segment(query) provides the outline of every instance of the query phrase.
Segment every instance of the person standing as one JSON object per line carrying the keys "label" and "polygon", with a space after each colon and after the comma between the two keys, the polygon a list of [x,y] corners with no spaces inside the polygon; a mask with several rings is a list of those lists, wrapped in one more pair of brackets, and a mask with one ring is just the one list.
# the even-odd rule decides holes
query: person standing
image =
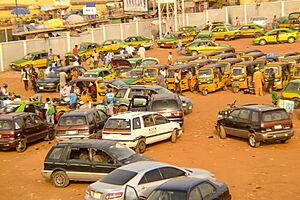
{"label": "person standing", "polygon": [[73,110],[75,110],[77,106],[77,96],[74,92],[74,88],[72,86],[72,88],[69,95],[68,96],[69,100],[70,99],[69,105],[70,103],[70,108]]}
{"label": "person standing", "polygon": [[65,56],[65,66],[69,66],[70,65],[70,61],[69,56]]}
{"label": "person standing", "polygon": [[275,74],[273,68],[270,68],[268,81],[270,81],[268,83],[267,92],[272,93],[274,85],[275,78]]}
{"label": "person standing", "polygon": [[38,75],[33,66],[32,64],[30,67],[29,75],[31,83],[32,88],[36,94],[37,91],[36,82],[36,80],[38,76]]}
{"label": "person standing", "polygon": [[172,52],[169,52],[168,57],[168,66],[170,66],[174,63],[173,62]]}
{"label": "person standing", "polygon": [[145,58],[145,51],[146,51],[144,47],[141,45],[139,45],[138,54],[139,57],[141,58]]}
{"label": "person standing", "polygon": [[174,79],[175,87],[175,91],[176,93],[180,93],[181,95],[180,80],[179,70],[177,69],[174,74]]}
{"label": "person standing", "polygon": [[128,53],[129,54],[132,56],[134,55],[135,49],[132,45],[130,45],[126,47],[126,50]]}
{"label": "person standing", "polygon": [[254,89],[255,87],[255,94],[258,96],[262,96],[263,94],[263,86],[264,80],[262,72],[259,69],[259,67],[256,67],[255,70],[256,70],[253,75]]}
{"label": "person standing", "polygon": [[46,121],[47,123],[51,123],[54,124],[54,116],[55,110],[54,106],[49,97],[47,97],[46,100],[45,107],[44,107],[46,111]]}
{"label": "person standing", "polygon": [[107,93],[105,96],[105,105],[107,112],[108,115],[111,116],[114,114],[113,111],[114,104],[115,98],[115,97],[111,89],[109,89],[108,88]]}
{"label": "person standing", "polygon": [[8,98],[8,94],[9,94],[7,90],[8,86],[8,84],[7,83],[3,83],[1,89],[1,94],[2,100],[6,100]]}
{"label": "person standing", "polygon": [[73,52],[74,57],[78,59],[78,54],[79,50],[78,49],[78,45],[75,45],[75,49],[74,47]]}
{"label": "person standing", "polygon": [[25,90],[27,91],[29,86],[29,74],[28,65],[27,65],[22,69],[21,74],[21,80],[23,81]]}
{"label": "person standing", "polygon": [[95,68],[94,64],[94,60],[92,55],[91,57],[89,57],[86,61],[86,62],[89,67],[89,69],[94,69]]}
{"label": "person standing", "polygon": [[180,37],[178,37],[178,54],[181,55],[182,53],[182,51],[183,45]]}
{"label": "person standing", "polygon": [[93,62],[95,68],[98,68],[99,58],[99,54],[95,49],[92,55],[94,62],[93,60],[94,64]]}
{"label": "person standing", "polygon": [[50,47],[48,54],[48,60],[50,61],[54,60],[53,51]]}
{"label": "person standing", "polygon": [[74,80],[78,78],[78,71],[76,67],[74,67],[71,74],[71,80]]}
{"label": "person standing", "polygon": [[68,76],[66,72],[62,70],[61,70],[59,74],[60,78],[60,83],[59,83],[61,88],[62,88],[66,85],[67,77]]}
{"label": "person standing", "polygon": [[238,17],[237,16],[235,22],[236,20],[236,27],[239,27],[240,25],[240,21]]}
{"label": "person standing", "polygon": [[164,68],[166,67],[162,67],[161,71],[160,69],[160,74],[163,76],[164,80],[165,81],[167,73],[166,69]]}
{"label": "person standing", "polygon": [[273,29],[277,29],[278,27],[278,20],[276,15],[274,15],[272,24],[273,28]]}

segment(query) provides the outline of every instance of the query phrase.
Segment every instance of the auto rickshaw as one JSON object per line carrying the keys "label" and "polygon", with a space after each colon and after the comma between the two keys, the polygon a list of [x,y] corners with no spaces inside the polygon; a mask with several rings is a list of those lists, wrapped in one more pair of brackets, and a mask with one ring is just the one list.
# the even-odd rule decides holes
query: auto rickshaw
{"label": "auto rickshaw", "polygon": [[262,52],[258,49],[247,49],[239,51],[236,52],[237,56],[241,56],[254,52]]}
{"label": "auto rickshaw", "polygon": [[175,91],[176,87],[175,84],[175,80],[174,75],[176,70],[178,70],[178,72],[180,79],[180,87],[181,91],[185,91],[187,90],[194,91],[194,90],[196,83],[196,68],[195,66],[190,64],[185,64],[187,65],[176,65],[171,67],[167,69],[167,75],[166,80],[167,88],[170,90]]}
{"label": "auto rickshaw", "polygon": [[242,59],[240,58],[228,58],[217,62],[217,64],[220,64],[221,65],[223,80],[225,86],[227,87],[231,85],[230,75],[231,73],[231,69],[232,65],[242,62]]}
{"label": "auto rickshaw", "polygon": [[300,64],[298,64],[294,66],[294,69],[292,75],[292,79],[300,79]]}
{"label": "auto rickshaw", "polygon": [[274,88],[277,90],[279,90],[283,88],[288,82],[291,78],[289,66],[289,63],[285,62],[270,62],[264,67],[264,71],[265,87],[269,86],[268,85],[269,80],[269,72],[272,67],[275,74]]}
{"label": "auto rickshaw", "polygon": [[242,60],[245,61],[254,61],[255,59],[265,55],[263,52],[253,52],[246,54],[242,56],[241,57]]}
{"label": "auto rickshaw", "polygon": [[270,62],[277,62],[278,60],[277,56],[274,54],[267,54],[267,55],[256,58],[254,61],[257,65],[257,67],[259,67],[261,72],[263,72],[264,68],[265,65]]}
{"label": "auto rickshaw", "polygon": [[209,64],[197,70],[197,87],[198,91],[202,93],[205,96],[209,93],[223,88],[225,90],[227,89],[225,85],[224,84],[221,67],[223,67],[219,64]]}
{"label": "auto rickshaw", "polygon": [[202,52],[197,55],[198,57],[198,59],[208,59],[209,57],[217,55],[223,53],[222,51],[212,51],[208,52]]}
{"label": "auto rickshaw", "polygon": [[281,53],[277,55],[277,56],[279,60],[280,62],[281,60],[280,59],[287,57],[292,56],[300,55],[300,53],[298,52],[287,52],[285,53]]}
{"label": "auto rickshaw", "polygon": [[174,64],[176,65],[187,64],[187,63],[197,59],[199,58],[196,56],[184,56],[182,57],[176,58]]}
{"label": "auto rickshaw", "polygon": [[132,68],[132,67],[131,63],[127,60],[125,59],[119,58],[117,59],[112,59],[110,63],[109,63],[107,67],[111,72],[115,72],[115,69],[119,67],[122,67],[127,66],[131,68]]}
{"label": "auto rickshaw", "polygon": [[221,53],[223,54],[219,54],[214,56],[210,56],[209,59],[214,63],[219,62],[217,61],[223,60],[229,58],[236,58],[236,54],[234,53]]}
{"label": "auto rickshaw", "polygon": [[160,73],[160,69],[161,70],[164,68],[166,71],[169,67],[168,65],[164,65],[160,64],[161,65],[156,65],[145,67],[143,69],[143,83],[147,85],[157,85],[157,78]]}
{"label": "auto rickshaw", "polygon": [[198,59],[191,61],[186,64],[188,64],[192,65],[196,67],[196,69],[198,69],[206,65],[211,64],[211,60],[207,59]]}
{"label": "auto rickshaw", "polygon": [[231,69],[231,79],[230,77],[233,92],[236,93],[240,91],[238,90],[249,90],[253,89],[252,85],[252,81],[254,70],[255,66],[256,68],[256,63],[252,61],[245,61],[233,65]]}
{"label": "auto rickshaw", "polygon": [[285,62],[289,63],[289,67],[291,74],[293,74],[295,69],[295,65],[300,63],[300,55],[296,55],[298,56],[290,56],[280,59],[280,62]]}

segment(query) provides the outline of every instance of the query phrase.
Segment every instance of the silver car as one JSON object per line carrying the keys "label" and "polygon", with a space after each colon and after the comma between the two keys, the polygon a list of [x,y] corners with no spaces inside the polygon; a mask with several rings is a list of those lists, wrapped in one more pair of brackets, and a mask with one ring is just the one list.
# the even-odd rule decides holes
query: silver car
{"label": "silver car", "polygon": [[156,187],[169,180],[178,177],[182,176],[195,177],[203,178],[214,179],[214,175],[207,171],[206,170],[182,168],[171,165],[164,163],[153,161],[143,161],[139,162],[120,167],[98,181],[90,185],[87,189],[85,197],[85,200],[102,200],[109,199],[124,200],[124,192],[127,185],[133,187],[137,192],[138,196],[142,198],[146,198]]}

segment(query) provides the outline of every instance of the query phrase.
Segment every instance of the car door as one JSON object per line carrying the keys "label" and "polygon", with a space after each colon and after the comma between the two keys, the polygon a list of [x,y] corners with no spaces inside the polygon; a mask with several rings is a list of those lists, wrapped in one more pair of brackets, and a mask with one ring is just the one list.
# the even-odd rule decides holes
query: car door
{"label": "car door", "polygon": [[138,193],[139,197],[146,197],[158,186],[165,182],[166,182],[167,179],[163,179],[163,178],[159,170],[160,169],[154,169],[145,173],[139,182],[136,188]]}
{"label": "car door", "polygon": [[36,135],[37,129],[36,131],[35,125],[33,119],[29,113],[28,115],[24,116],[23,121],[24,119],[24,129],[23,133],[26,138],[28,143],[32,142],[36,140]]}
{"label": "car door", "polygon": [[208,182],[202,182],[202,183],[195,187],[196,188],[200,191],[202,199],[205,200],[213,200],[218,199],[223,196],[222,195],[218,194],[217,189],[216,190],[215,186]]}
{"label": "car door", "polygon": [[145,136],[146,134],[146,144],[150,144],[155,142],[157,140],[156,136],[157,132],[157,128],[154,122],[153,115],[151,114],[147,114],[142,117],[143,119],[143,126],[144,124],[143,132]]}
{"label": "car door", "polygon": [[248,138],[248,136],[249,130],[251,126],[250,117],[251,111],[246,109],[241,109],[239,113],[237,126],[237,130],[235,132],[235,136],[241,137],[244,138]]}
{"label": "car door", "polygon": [[213,34],[213,36],[217,39],[221,39],[222,37],[222,35],[220,31],[220,28],[217,27],[212,30]]}
{"label": "car door", "polygon": [[33,118],[34,128],[36,132],[34,138],[36,139],[34,140],[38,140],[46,137],[48,132],[48,127],[46,123],[37,115],[33,115],[32,118]]}
{"label": "car door", "polygon": [[[104,125],[106,122],[108,118],[107,114],[103,111],[101,110],[96,111],[98,112],[98,116],[96,114],[96,122],[98,126],[99,130],[102,130],[104,126]],[[99,118],[97,117],[99,116]]]}
{"label": "car door", "polygon": [[80,144],[80,146],[76,145],[69,146],[70,150],[70,152],[67,158],[67,161],[66,172],[70,179],[73,180],[83,181],[88,180],[93,180],[94,174],[89,154],[89,147],[88,143],[87,145]]}
{"label": "car door", "polygon": [[249,29],[248,31],[249,27],[248,25],[245,25],[243,26],[238,30],[240,30],[240,34],[243,36],[248,36],[249,34]]}
{"label": "car door", "polygon": [[267,42],[270,43],[276,43],[277,41],[277,32],[279,31],[272,31],[269,35],[265,37]]}
{"label": "car door", "polygon": [[156,128],[156,137],[152,139],[156,142],[160,141],[165,140],[171,137],[172,129],[172,128],[169,123],[170,123],[168,119],[167,119],[163,116],[159,114],[154,114],[153,116]]}
{"label": "car door", "polygon": [[101,178],[105,176],[109,173],[113,171],[115,169],[121,166],[121,164],[118,164],[117,160],[116,160],[109,155],[104,151],[102,149],[96,148],[91,148],[89,149],[91,162],[92,163],[91,168],[92,173],[94,173],[94,176],[91,181],[100,179]]}
{"label": "car door", "polygon": [[238,129],[237,124],[238,117],[240,110],[238,109],[233,110],[230,114],[229,112],[229,115],[225,118],[224,123],[224,128],[226,132],[226,134],[231,135],[236,135],[237,127]]}
{"label": "car door", "polygon": [[279,41],[283,42],[281,41],[287,41],[289,34],[287,31],[281,30],[279,36]]}

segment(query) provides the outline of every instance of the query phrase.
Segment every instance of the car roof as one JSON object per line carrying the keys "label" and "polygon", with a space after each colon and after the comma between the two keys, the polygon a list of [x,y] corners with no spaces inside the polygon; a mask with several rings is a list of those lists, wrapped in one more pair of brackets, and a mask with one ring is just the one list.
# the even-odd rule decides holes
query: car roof
{"label": "car roof", "polygon": [[268,62],[266,66],[275,65],[287,65],[290,63],[286,62],[269,62],[269,64]]}
{"label": "car roof", "polygon": [[48,53],[44,50],[40,50],[42,51],[29,52],[28,54],[35,54],[33,55],[44,53]]}
{"label": "car roof", "polygon": [[120,89],[125,88],[134,88],[137,89],[135,88],[148,89],[155,89],[164,88],[161,86],[147,85],[122,85],[120,88]]}
{"label": "car roof", "polygon": [[0,117],[1,120],[8,119],[10,119],[18,117],[25,116],[30,114],[34,114],[33,113],[21,112],[13,112],[11,113],[5,114],[1,114]]}
{"label": "car roof", "polygon": [[117,142],[116,141],[108,140],[89,139],[88,139],[83,139],[85,140],[68,140],[57,143],[56,146],[64,146],[68,144],[73,145],[88,145],[92,148],[99,148],[104,149],[104,150],[113,145],[117,144]]}
{"label": "car roof", "polygon": [[158,100],[173,99],[177,100],[179,99],[177,95],[173,93],[168,93],[170,94],[156,94],[152,95],[152,101]]}
{"label": "car roof", "polygon": [[175,167],[175,166],[160,162],[156,161],[141,161],[133,163],[120,167],[119,169],[135,172],[137,173],[142,172],[146,170],[149,171],[147,170],[155,169],[161,167]]}
{"label": "car roof", "polygon": [[261,104],[246,104],[248,105],[244,105],[239,108],[246,108],[251,110],[262,111],[262,112],[267,111],[277,110],[281,110],[282,108],[275,107],[271,105]]}
{"label": "car roof", "polygon": [[232,63],[230,62],[234,63],[237,63],[242,62],[242,59],[240,58],[227,58],[218,62],[221,62],[219,63],[225,62],[227,62]]}
{"label": "car roof", "polygon": [[84,115],[85,115],[90,112],[93,111],[97,110],[96,111],[98,110],[94,108],[90,108],[92,109],[86,109],[72,110],[69,112],[64,113],[63,115],[64,117],[67,116]]}
{"label": "car roof", "polygon": [[143,116],[149,114],[155,114],[158,112],[124,112],[126,113],[122,113],[115,116],[110,117],[109,119],[126,119],[130,118],[131,119],[136,117]]}
{"label": "car roof", "polygon": [[300,79],[295,79],[293,80],[292,80],[287,84],[292,83],[300,83]]}
{"label": "car roof", "polygon": [[186,177],[177,177],[179,178],[174,178],[158,186],[155,190],[167,190],[184,191],[188,191],[195,186],[203,182],[205,182],[209,180],[204,178]]}

